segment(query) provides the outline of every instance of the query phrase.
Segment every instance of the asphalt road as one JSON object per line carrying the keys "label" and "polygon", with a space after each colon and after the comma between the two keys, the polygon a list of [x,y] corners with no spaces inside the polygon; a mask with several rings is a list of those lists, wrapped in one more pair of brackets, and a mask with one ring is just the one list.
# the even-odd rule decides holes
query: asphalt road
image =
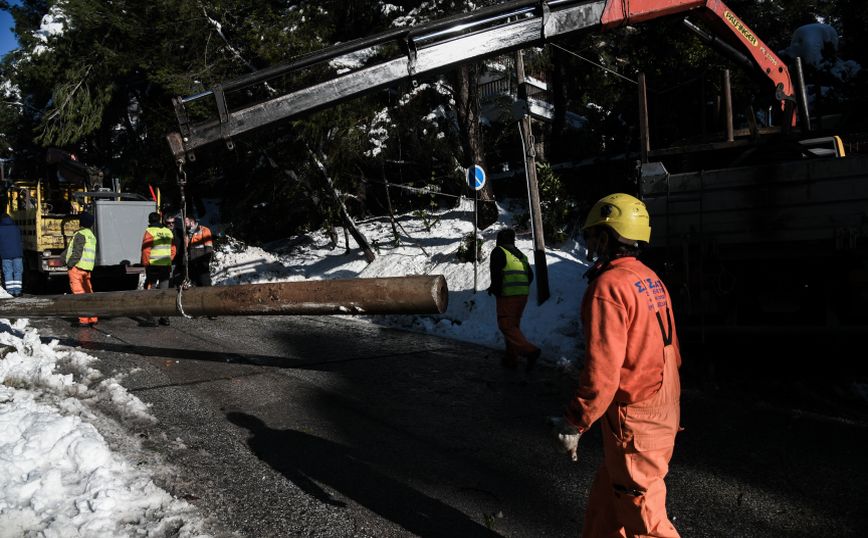
{"label": "asphalt road", "polygon": [[[532,375],[501,369],[496,350],[339,319],[320,317],[227,317],[214,320],[173,318],[171,327],[143,327],[131,318],[104,319],[97,328],[72,328],[66,320],[33,320],[43,336],[84,348],[102,360],[95,366],[108,374],[129,373],[122,384],[151,406],[158,423],[152,427],[130,426],[153,453],[153,462],[170,462],[172,471],[156,477],[162,488],[197,505],[211,520],[216,536],[278,537],[293,536],[572,537],[578,535],[590,482],[602,457],[597,426],[582,438],[578,464],[553,452],[543,419],[560,412],[574,381],[563,372],[543,368]],[[868,420],[844,407],[816,405],[815,391],[793,391],[797,397],[784,402],[736,384],[703,388],[686,380],[682,403],[684,432],[679,436],[668,482],[670,515],[684,537],[865,536],[868,530],[866,505]]]}

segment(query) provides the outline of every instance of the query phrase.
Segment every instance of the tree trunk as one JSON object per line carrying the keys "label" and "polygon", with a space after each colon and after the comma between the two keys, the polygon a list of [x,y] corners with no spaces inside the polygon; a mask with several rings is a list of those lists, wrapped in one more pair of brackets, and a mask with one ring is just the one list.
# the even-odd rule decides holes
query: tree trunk
{"label": "tree trunk", "polygon": [[365,237],[358,229],[348,212],[344,203],[325,165],[325,157],[320,158],[314,153],[312,149],[308,148],[308,151],[312,160],[324,178],[337,205],[346,230],[348,230],[364,252],[365,257],[368,263],[374,262],[376,255]]}
{"label": "tree trunk", "polygon": [[[462,166],[467,168],[473,165],[480,165],[486,170],[480,124],[478,83],[479,67],[475,65],[461,65],[457,70],[456,99],[457,117],[460,131],[459,136],[462,147]],[[479,226],[482,230],[497,220],[497,209],[494,203],[495,199],[491,183],[487,180],[485,186],[479,191],[479,198],[481,202],[479,209]]]}
{"label": "tree trunk", "polygon": [[554,116],[552,125],[551,136],[547,141],[551,146],[546,150],[551,162],[559,162],[567,159],[567,149],[563,143],[566,124],[566,109],[567,103],[566,98],[564,68],[564,54],[558,47],[550,47],[552,54],[551,94],[554,111]]}

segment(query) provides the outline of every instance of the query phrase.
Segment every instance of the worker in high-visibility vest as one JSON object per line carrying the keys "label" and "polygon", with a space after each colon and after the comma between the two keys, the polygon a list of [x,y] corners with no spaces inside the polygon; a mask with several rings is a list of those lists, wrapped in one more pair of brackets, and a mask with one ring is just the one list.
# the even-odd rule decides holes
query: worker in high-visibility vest
{"label": "worker in high-visibility vest", "polygon": [[656,273],[637,259],[638,253],[649,243],[651,230],[649,213],[644,203],[630,194],[616,193],[603,198],[592,207],[583,226],[588,258],[595,263],[587,275],[589,282],[581,305],[581,315],[585,336],[585,364],[579,375],[578,387],[563,416],[552,420],[558,441],[572,460],[576,462],[579,437],[597,421],[601,423],[604,458],[592,486],[584,522],[582,537],[621,536],[677,538],[679,534],[666,513],[666,477],[680,423],[680,353],[673,318],[671,295]]}
{"label": "worker in high-visibility vest", "polygon": [[[156,212],[151,212],[148,219],[149,224],[144,234],[141,247],[141,262],[145,267],[146,272],[145,289],[157,288],[162,289],[168,289],[171,272],[172,261],[176,253],[173,231],[163,224],[160,214]],[[158,322],[162,325],[169,325],[169,318],[161,317]]]}
{"label": "worker in high-visibility vest", "polygon": [[[72,294],[93,293],[91,274],[94,268],[96,260],[97,239],[92,230],[94,223],[94,216],[89,213],[80,213],[79,218],[79,230],[74,234],[66,251],[65,257],[70,287]],[[93,326],[98,323],[98,317],[78,317],[78,324],[82,326],[86,325]]]}
{"label": "worker in high-visibility vest", "polygon": [[197,286],[211,286],[210,265],[213,255],[213,240],[211,231],[207,226],[200,224],[193,216],[187,216],[185,220],[186,230],[186,244],[189,266],[189,276],[192,283]]}
{"label": "worker in high-visibility vest", "polygon": [[530,284],[533,280],[533,274],[526,256],[515,247],[515,232],[508,228],[498,232],[495,247],[490,256],[490,270],[491,284],[487,292],[496,296],[497,324],[506,342],[506,353],[502,360],[504,367],[515,368],[520,357],[527,358],[526,370],[530,371],[534,366],[541,353],[541,349],[529,342],[520,329],[520,321],[528,299]]}

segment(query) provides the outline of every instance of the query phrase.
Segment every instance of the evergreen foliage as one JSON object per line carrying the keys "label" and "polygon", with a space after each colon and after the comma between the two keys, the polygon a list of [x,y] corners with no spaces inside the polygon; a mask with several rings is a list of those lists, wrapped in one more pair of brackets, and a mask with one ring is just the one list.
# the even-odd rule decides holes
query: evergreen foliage
{"label": "evergreen foliage", "polygon": [[[195,94],[253,71],[284,63],[326,46],[491,5],[496,1],[449,0],[376,2],[346,2],[335,0],[24,0],[15,4],[0,0],[0,8],[12,13],[20,46],[0,62],[0,157],[15,157],[14,174],[35,177],[43,173],[45,147],[59,146],[78,155],[83,162],[105,168],[108,177],[119,177],[125,189],[145,194],[148,183],[161,188],[165,199],[175,198],[175,168],[164,135],[178,129],[171,98]],[[466,193],[462,168],[467,158],[466,130],[457,113],[459,76],[446,72],[442,77],[384,90],[325,110],[237,137],[233,153],[218,143],[199,152],[197,163],[187,165],[192,200],[219,197],[239,236],[266,241],[297,231],[340,224],[334,200],[310,156],[319,155],[350,214],[386,213],[383,180],[423,188],[434,185],[447,194]],[[636,149],[636,85],[577,57],[576,53],[634,81],[640,71],[648,74],[654,140],[664,143],[695,136],[700,117],[715,122],[702,98],[718,92],[721,69],[731,68],[737,111],[743,121],[747,105],[760,109],[775,105],[766,79],[745,73],[685,31],[677,17],[601,33],[589,32],[559,40],[559,47],[528,51],[526,68],[558,88],[558,107],[587,117],[587,128],[567,136],[561,126],[538,126],[548,161],[575,160]],[[864,130],[868,108],[868,9],[862,0],[733,0],[729,3],[775,51],[787,46],[796,26],[822,18],[842,35],[840,57],[861,62],[866,69],[846,86],[843,99],[829,106],[852,110],[845,120]],[[231,106],[258,101],[299,85],[334,77],[340,66],[319,65],[226,96]],[[545,233],[555,239],[565,232],[573,210],[566,178],[540,167],[543,200],[552,216]],[[487,126],[480,145],[491,168],[514,150],[518,139],[512,124]],[[396,211],[426,208],[430,199],[405,191],[392,191]],[[193,118],[214,117],[214,99],[203,98],[188,107]],[[41,27],[53,21],[55,33]]]}
{"label": "evergreen foliage", "polygon": [[549,163],[540,161],[537,165],[537,172],[543,220],[544,236],[547,241],[558,243],[567,239],[573,231],[572,227],[576,222],[578,217],[576,209],[577,204],[560,178],[554,171]]}

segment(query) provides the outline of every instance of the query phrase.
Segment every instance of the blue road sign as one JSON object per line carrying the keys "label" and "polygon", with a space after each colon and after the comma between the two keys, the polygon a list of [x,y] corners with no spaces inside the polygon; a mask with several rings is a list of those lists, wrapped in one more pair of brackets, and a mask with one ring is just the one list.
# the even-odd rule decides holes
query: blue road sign
{"label": "blue road sign", "polygon": [[478,191],[484,187],[486,180],[486,174],[484,170],[481,166],[475,165],[467,169],[467,182],[470,187]]}

